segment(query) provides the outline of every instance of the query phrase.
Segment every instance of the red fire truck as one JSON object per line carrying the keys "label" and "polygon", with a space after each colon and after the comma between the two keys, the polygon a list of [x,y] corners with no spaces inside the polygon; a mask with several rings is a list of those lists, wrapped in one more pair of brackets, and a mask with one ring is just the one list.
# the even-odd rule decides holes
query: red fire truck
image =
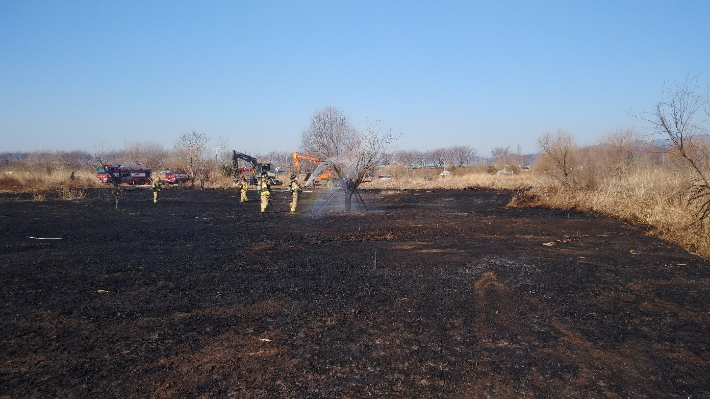
{"label": "red fire truck", "polygon": [[189,180],[189,176],[184,170],[172,168],[168,168],[163,171],[164,179],[167,183],[173,184],[186,182]]}
{"label": "red fire truck", "polygon": [[127,184],[145,184],[151,182],[151,169],[141,167],[134,165],[105,164],[97,168],[97,179],[102,182],[107,183],[112,183],[114,177],[120,177],[120,182]]}

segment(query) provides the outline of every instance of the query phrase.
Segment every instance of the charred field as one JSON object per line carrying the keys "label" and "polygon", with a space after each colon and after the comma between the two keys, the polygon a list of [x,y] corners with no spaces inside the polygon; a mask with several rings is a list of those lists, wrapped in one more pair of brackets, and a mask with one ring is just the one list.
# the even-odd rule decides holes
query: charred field
{"label": "charred field", "polygon": [[156,205],[148,188],[124,188],[117,205],[107,189],[88,190],[85,199],[32,201],[28,195],[0,195],[0,398],[84,397],[127,398],[350,398],[373,397],[426,398],[609,398],[710,397],[710,264],[676,246],[647,236],[639,229],[599,215],[535,208],[507,208],[511,192],[478,190],[444,191],[360,191],[367,209],[345,214],[336,208],[340,197],[324,191],[303,193],[296,216],[287,213],[288,193],[276,189],[269,212],[261,216],[255,192],[250,191],[251,202],[240,203],[238,190],[166,189]]}

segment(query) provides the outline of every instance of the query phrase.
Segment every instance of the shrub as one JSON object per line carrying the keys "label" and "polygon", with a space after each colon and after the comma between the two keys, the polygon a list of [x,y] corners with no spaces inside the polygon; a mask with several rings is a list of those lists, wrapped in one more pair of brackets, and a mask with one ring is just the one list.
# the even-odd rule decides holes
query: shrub
{"label": "shrub", "polygon": [[226,164],[222,164],[219,169],[220,173],[221,176],[230,178],[234,176],[235,171],[232,165]]}
{"label": "shrub", "polygon": [[16,192],[21,190],[23,186],[19,179],[11,175],[11,173],[7,173],[0,176],[0,191]]}

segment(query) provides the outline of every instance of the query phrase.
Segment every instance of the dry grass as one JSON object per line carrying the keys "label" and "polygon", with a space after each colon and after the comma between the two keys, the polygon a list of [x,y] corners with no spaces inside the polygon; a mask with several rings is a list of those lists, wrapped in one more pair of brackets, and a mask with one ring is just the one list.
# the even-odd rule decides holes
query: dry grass
{"label": "dry grass", "polygon": [[57,172],[45,173],[40,171],[28,170],[16,170],[4,170],[0,171],[0,193],[5,192],[27,192],[32,193],[33,201],[44,201],[51,193],[53,197],[66,200],[74,200],[86,198],[86,189],[101,186],[97,180],[95,174],[89,171],[75,171],[73,181],[71,178],[71,172]]}
{"label": "dry grass", "polygon": [[[230,176],[224,176],[219,174],[211,175],[209,180],[206,180],[204,184],[205,188],[234,188],[235,184],[233,178]],[[199,181],[195,182],[196,186],[199,186]]]}
{"label": "dry grass", "polygon": [[397,177],[385,180],[381,179],[375,179],[362,185],[361,187],[367,189],[402,190],[436,189],[451,190],[474,188],[502,189],[513,190],[519,190],[528,188],[534,180],[533,176],[529,174],[507,175],[495,175],[484,173],[468,173],[461,175],[452,175],[445,177],[437,176],[439,175],[429,176],[413,175],[409,177]]}

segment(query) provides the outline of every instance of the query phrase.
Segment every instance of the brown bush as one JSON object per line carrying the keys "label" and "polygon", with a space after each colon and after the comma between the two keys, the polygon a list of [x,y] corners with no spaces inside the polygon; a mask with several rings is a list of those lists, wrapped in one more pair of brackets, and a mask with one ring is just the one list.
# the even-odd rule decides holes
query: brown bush
{"label": "brown bush", "polygon": [[9,174],[0,175],[0,191],[11,192],[15,192],[22,191],[23,186],[19,179]]}

